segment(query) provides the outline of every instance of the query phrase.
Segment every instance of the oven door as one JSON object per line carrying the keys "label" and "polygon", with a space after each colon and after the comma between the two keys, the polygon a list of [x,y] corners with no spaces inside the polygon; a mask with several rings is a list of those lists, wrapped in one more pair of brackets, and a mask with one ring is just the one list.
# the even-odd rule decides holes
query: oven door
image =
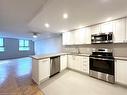
{"label": "oven door", "polygon": [[112,75],[114,75],[114,59],[98,58],[94,57],[90,57],[90,70],[94,70],[95,71],[104,73]]}

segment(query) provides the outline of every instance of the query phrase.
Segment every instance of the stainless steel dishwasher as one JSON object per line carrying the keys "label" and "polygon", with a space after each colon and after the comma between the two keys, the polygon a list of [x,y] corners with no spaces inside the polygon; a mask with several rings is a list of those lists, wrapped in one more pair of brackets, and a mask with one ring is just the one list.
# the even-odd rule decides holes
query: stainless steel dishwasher
{"label": "stainless steel dishwasher", "polygon": [[54,56],[56,57],[51,57],[50,60],[51,64],[50,62],[50,77],[51,77],[56,74],[60,72],[60,56]]}

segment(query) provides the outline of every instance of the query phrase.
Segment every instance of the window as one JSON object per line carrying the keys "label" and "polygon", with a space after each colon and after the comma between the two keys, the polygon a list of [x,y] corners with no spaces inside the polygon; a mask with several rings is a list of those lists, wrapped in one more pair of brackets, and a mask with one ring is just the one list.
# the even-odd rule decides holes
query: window
{"label": "window", "polygon": [[4,52],[4,39],[2,38],[0,38],[0,52]]}
{"label": "window", "polygon": [[19,40],[19,51],[25,51],[30,50],[29,44],[29,40]]}

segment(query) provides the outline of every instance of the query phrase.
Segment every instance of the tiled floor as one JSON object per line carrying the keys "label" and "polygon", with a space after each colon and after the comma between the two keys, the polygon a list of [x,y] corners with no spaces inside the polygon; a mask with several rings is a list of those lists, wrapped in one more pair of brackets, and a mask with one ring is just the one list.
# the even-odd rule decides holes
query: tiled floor
{"label": "tiled floor", "polygon": [[61,73],[58,75],[41,84],[40,87],[42,90],[43,92],[44,90],[45,95],[127,95],[127,88],[125,88],[115,84],[111,84],[100,80],[95,79],[86,75],[79,74],[79,73],[67,70],[65,72]]}
{"label": "tiled floor", "polygon": [[16,59],[10,60],[0,61],[0,95],[43,95],[43,94],[38,88],[36,84],[32,81],[31,74],[32,65],[31,58],[22,58],[20,59]]}

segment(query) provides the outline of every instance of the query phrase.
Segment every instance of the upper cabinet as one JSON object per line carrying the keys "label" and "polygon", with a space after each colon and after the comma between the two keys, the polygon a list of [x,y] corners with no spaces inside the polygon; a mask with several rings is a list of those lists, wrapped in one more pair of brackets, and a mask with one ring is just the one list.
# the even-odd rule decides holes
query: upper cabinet
{"label": "upper cabinet", "polygon": [[126,44],[127,42],[127,17],[126,20],[126,30],[125,28],[126,32]]}
{"label": "upper cabinet", "polygon": [[74,33],[72,32],[66,32],[62,34],[62,39],[63,45],[73,45],[75,41],[74,40]]}
{"label": "upper cabinet", "polygon": [[96,34],[101,33],[101,25],[99,24],[97,25],[91,26],[91,34]]}
{"label": "upper cabinet", "polygon": [[113,33],[114,35],[113,40],[114,38],[114,43],[124,43],[126,40],[126,31],[127,33],[126,28],[126,20],[124,17],[123,19],[115,20],[114,23],[114,29]]}
{"label": "upper cabinet", "polygon": [[100,31],[101,29],[101,33],[106,33],[113,32],[113,22],[111,20],[110,22],[102,23],[100,29],[101,27]]}
{"label": "upper cabinet", "polygon": [[91,35],[90,28],[89,27],[85,28],[79,29],[75,31],[75,44],[90,44],[91,42]]}
{"label": "upper cabinet", "polygon": [[96,24],[98,25],[91,26],[91,33],[94,34],[104,33],[113,32],[113,22],[111,21],[112,22],[107,22],[100,24]]}
{"label": "upper cabinet", "polygon": [[91,42],[91,35],[90,28],[89,27],[80,29],[70,32],[66,32],[62,34],[63,45],[75,45],[86,44],[90,44]]}

